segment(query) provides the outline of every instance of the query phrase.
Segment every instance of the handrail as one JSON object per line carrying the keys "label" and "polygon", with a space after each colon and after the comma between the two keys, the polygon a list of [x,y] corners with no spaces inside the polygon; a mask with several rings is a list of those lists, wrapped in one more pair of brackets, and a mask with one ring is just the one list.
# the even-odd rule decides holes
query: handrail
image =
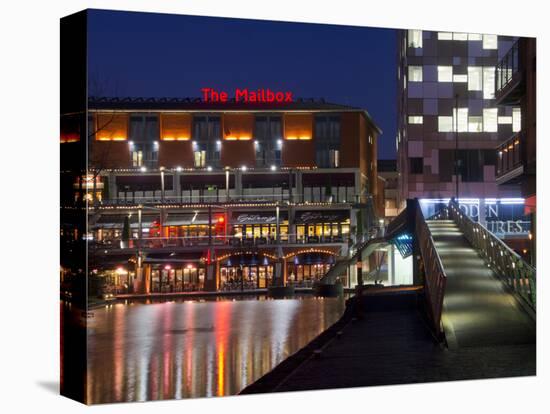
{"label": "handrail", "polygon": [[536,312],[536,269],[530,265],[500,239],[478,222],[474,222],[469,216],[460,211],[459,207],[455,201],[451,201],[448,209],[450,217],[455,221],[466,238],[479,252],[494,272],[512,291],[516,293]]}
{"label": "handrail", "polygon": [[423,260],[425,276],[424,279],[424,288],[428,302],[434,331],[437,335],[441,335],[442,330],[441,325],[441,318],[446,282],[447,278],[440,258],[437,252],[432,235],[421,210],[420,206],[417,201],[416,205],[415,228],[415,232],[417,236],[420,252]]}

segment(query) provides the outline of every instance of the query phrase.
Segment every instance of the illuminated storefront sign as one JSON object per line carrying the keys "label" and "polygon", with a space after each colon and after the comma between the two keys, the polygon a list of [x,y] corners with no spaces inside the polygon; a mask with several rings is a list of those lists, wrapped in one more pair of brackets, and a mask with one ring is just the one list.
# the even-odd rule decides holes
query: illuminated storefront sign
{"label": "illuminated storefront sign", "polygon": [[[492,198],[481,199],[473,198],[466,198],[464,199],[459,199],[459,206],[461,210],[474,221],[481,221],[486,226],[488,230],[500,237],[520,236],[525,237],[529,234],[531,226],[530,218],[524,214],[524,204],[525,202],[523,198],[504,198],[500,199]],[[421,199],[420,202],[425,217],[429,217],[448,204],[449,199]]]}
{"label": "illuminated storefront sign", "polygon": [[[236,88],[233,94],[234,102],[251,103],[286,103],[293,102],[293,93],[289,91],[273,91],[270,89],[258,89],[254,90],[246,88]],[[217,90],[213,88],[202,88],[201,91],[203,101],[211,103],[226,103],[231,99],[228,92]]]}

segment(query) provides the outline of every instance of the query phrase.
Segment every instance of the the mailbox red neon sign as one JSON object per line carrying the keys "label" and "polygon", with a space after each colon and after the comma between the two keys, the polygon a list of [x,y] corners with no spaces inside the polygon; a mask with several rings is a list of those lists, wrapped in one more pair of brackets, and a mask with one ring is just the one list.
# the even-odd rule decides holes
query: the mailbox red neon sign
{"label": "the mailbox red neon sign", "polygon": [[[260,89],[254,90],[246,88],[241,89],[237,87],[234,92],[234,97],[236,102],[251,103],[284,103],[293,102],[293,93],[288,91],[273,91],[269,89]],[[203,102],[207,102],[224,103],[229,101],[229,94],[225,91],[220,91],[213,88],[201,88]]]}

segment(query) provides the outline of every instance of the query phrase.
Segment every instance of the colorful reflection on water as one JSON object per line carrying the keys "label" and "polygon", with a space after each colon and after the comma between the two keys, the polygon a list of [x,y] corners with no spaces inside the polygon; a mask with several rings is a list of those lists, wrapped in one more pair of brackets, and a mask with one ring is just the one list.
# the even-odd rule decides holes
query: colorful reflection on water
{"label": "colorful reflection on water", "polygon": [[319,298],[305,296],[292,299],[273,300],[262,297],[253,299],[205,301],[183,301],[177,302],[112,304],[107,307],[93,310],[95,316],[89,319],[88,340],[88,395],[90,403],[99,403],[232,395],[237,393],[295,352],[336,321],[344,310],[344,298]]}

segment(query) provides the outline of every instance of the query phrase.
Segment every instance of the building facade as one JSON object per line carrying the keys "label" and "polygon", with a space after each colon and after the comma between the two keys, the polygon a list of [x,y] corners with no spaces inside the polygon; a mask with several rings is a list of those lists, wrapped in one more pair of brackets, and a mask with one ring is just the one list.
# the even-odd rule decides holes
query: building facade
{"label": "building facade", "polygon": [[489,229],[501,236],[527,237],[529,229],[528,219],[523,215],[523,201],[519,185],[499,186],[497,182],[497,146],[522,129],[522,105],[498,105],[495,99],[497,68],[500,59],[516,39],[497,35],[409,30],[399,30],[398,35],[398,63],[397,67],[398,103],[397,137],[398,205],[402,210],[408,198],[420,198],[429,215],[438,204],[456,196],[464,205],[463,210],[471,210],[472,218],[486,223]]}
{"label": "building facade", "polygon": [[533,265],[536,263],[536,131],[536,39],[522,37],[517,40],[506,52],[497,65],[495,98],[498,105],[504,108],[515,108],[519,107],[522,114],[519,130],[514,131],[497,147],[497,163],[496,180],[501,189],[519,185],[521,189],[521,194],[525,201],[525,214],[529,216],[532,224],[529,236],[531,243],[524,253],[529,253],[528,257]]}
{"label": "building facade", "polygon": [[379,177],[382,181],[384,194],[384,217],[389,221],[398,215],[399,210],[398,205],[397,184],[398,186],[398,176],[396,160],[387,159],[385,160],[378,160],[378,171]]}
{"label": "building facade", "polygon": [[[118,293],[143,293],[253,289],[290,283],[307,287],[323,275],[339,256],[345,255],[354,242],[365,238],[383,213],[383,194],[378,194],[376,143],[380,131],[365,110],[310,100],[301,100],[289,103],[214,103],[196,99],[89,99],[85,122],[80,114],[62,116],[62,159],[81,152],[84,144],[88,155],[87,169],[83,175],[62,174],[62,201],[68,205],[88,205],[87,238],[90,273],[101,284]],[[69,238],[74,236],[66,229]]]}

